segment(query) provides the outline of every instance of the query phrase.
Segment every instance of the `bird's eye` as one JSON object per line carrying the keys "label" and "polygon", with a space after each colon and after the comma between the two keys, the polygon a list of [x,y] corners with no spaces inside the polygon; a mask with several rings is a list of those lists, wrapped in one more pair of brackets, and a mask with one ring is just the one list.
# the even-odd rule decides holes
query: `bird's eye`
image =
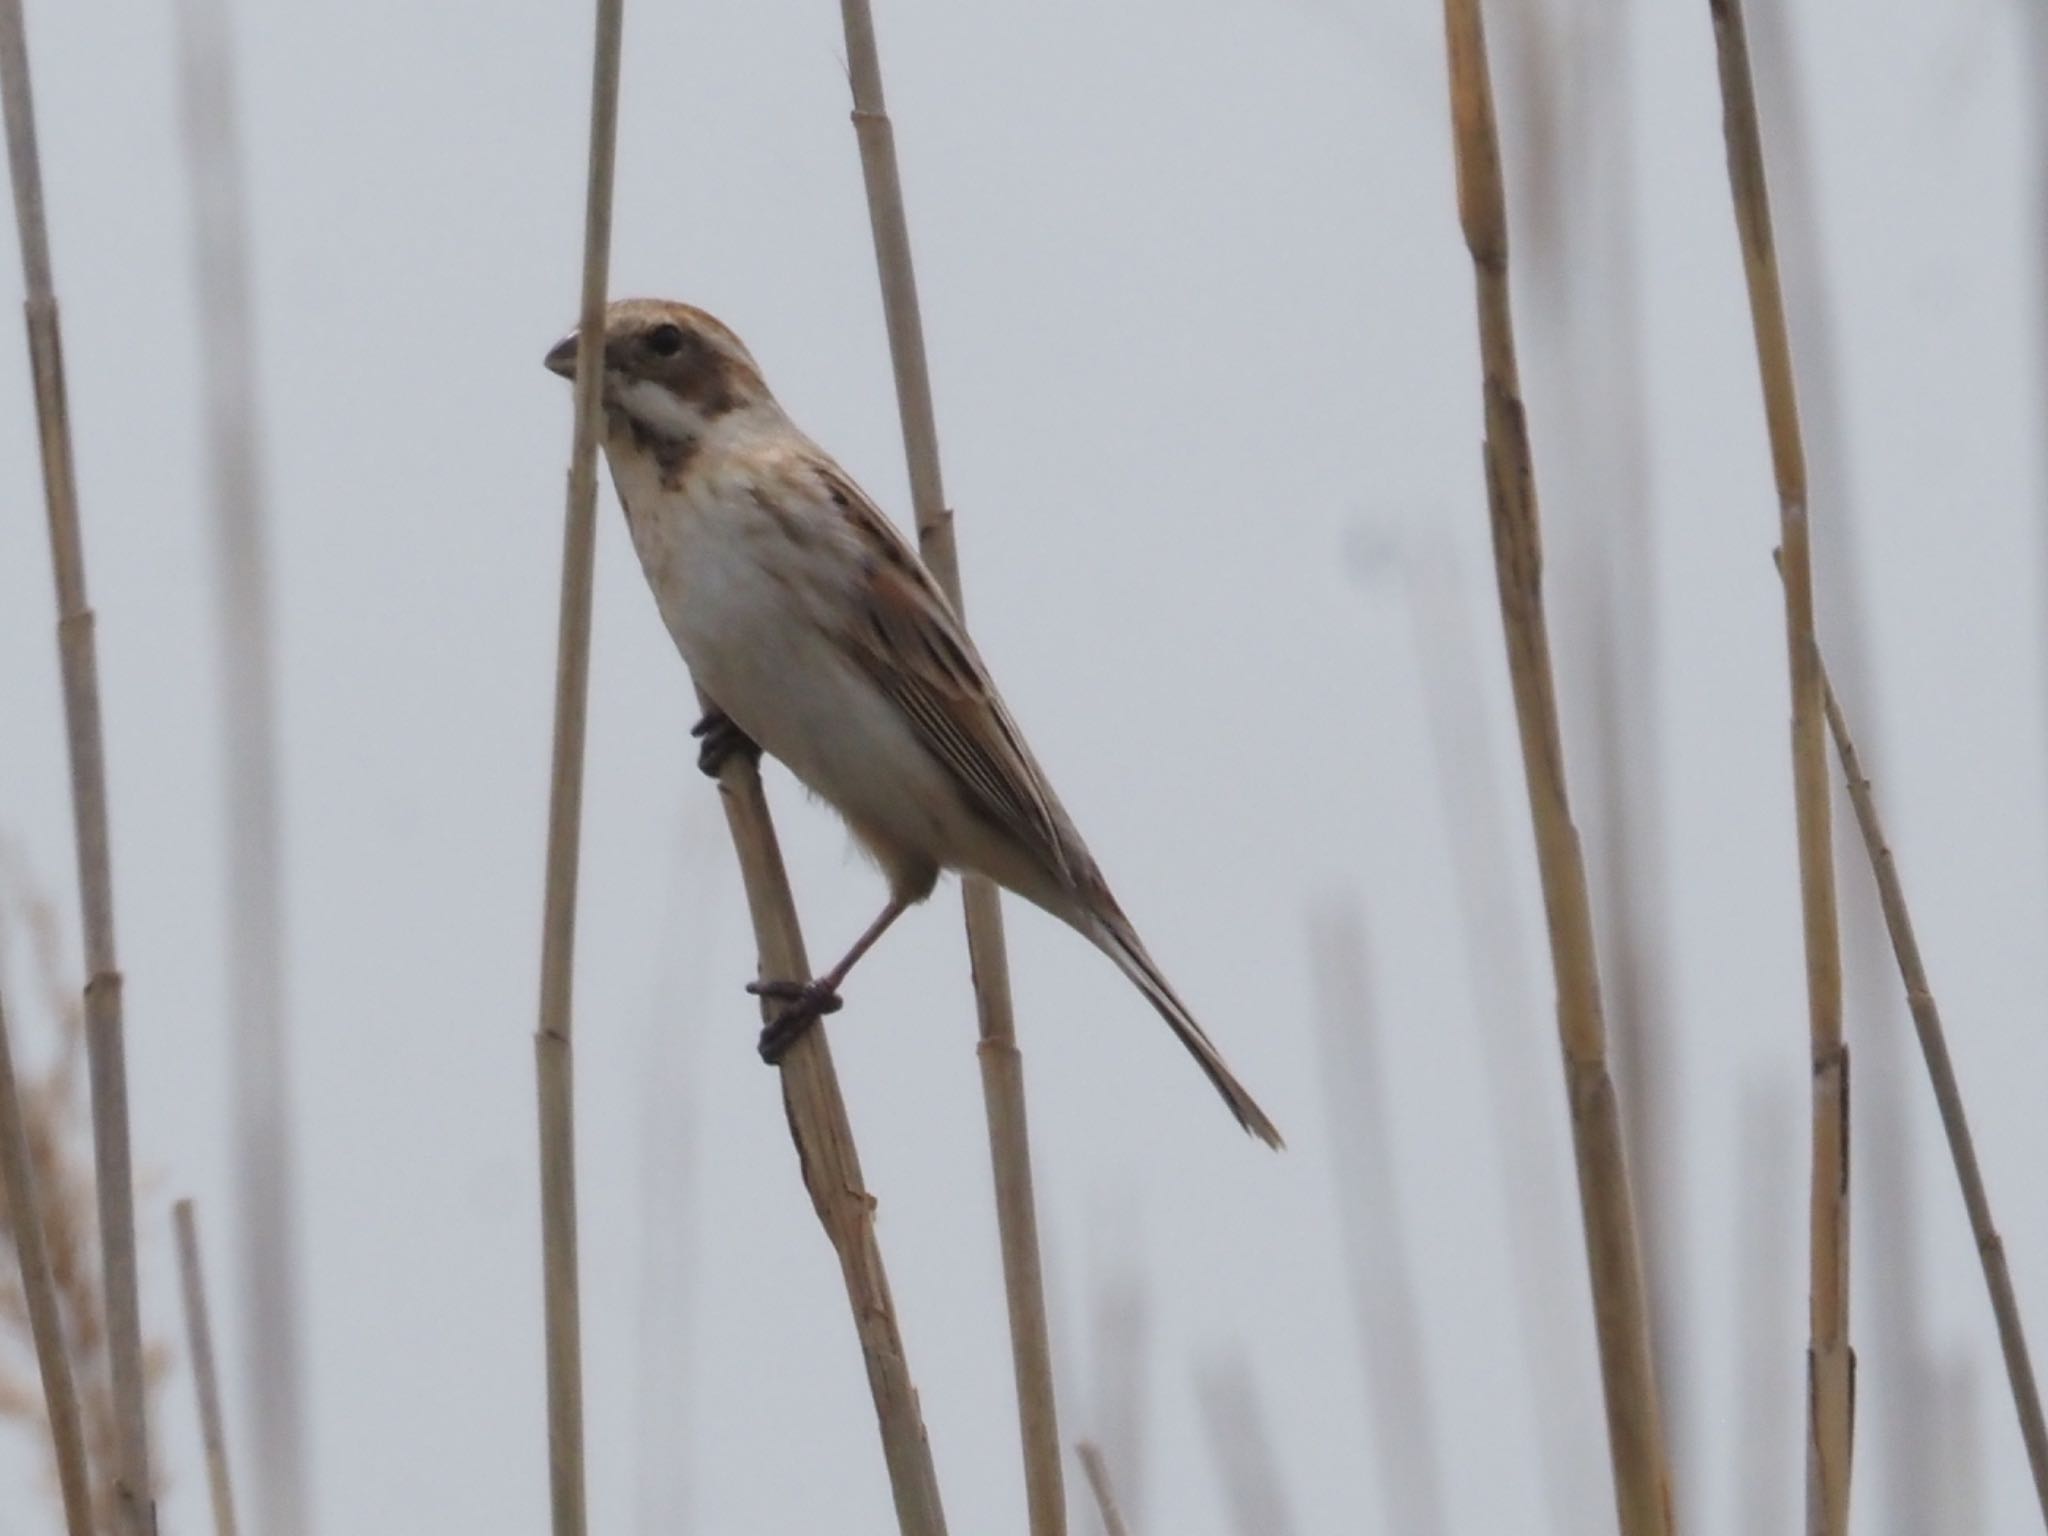
{"label": "bird's eye", "polygon": [[647,335],[646,344],[651,352],[663,357],[673,357],[682,350],[684,335],[680,327],[672,323],[664,323],[652,329]]}

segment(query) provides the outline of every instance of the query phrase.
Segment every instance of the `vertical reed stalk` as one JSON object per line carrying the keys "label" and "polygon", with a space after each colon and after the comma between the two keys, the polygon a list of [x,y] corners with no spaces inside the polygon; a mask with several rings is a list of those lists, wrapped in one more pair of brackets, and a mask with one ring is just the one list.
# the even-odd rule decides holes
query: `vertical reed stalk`
{"label": "vertical reed stalk", "polygon": [[21,0],[0,0],[0,89],[24,273],[25,307],[58,611],[58,633],[86,964],[85,1002],[97,1196],[117,1438],[116,1525],[122,1536],[150,1536],[155,1525],[149,1469],[145,1369],[141,1339],[121,981],[115,943],[105,760],[92,608],[89,603],[62,362],[60,322],[53,284]]}
{"label": "vertical reed stalk", "polygon": [[1791,353],[1775,249],[1750,60],[1739,0],[1709,0],[1716,37],[1731,188],[1748,290],[1778,496],[1791,688],[1793,773],[1808,993],[1813,1105],[1810,1217],[1808,1448],[1808,1529],[1815,1536],[1843,1536],[1847,1529],[1853,1432],[1854,1360],[1849,1340],[1849,1231],[1848,1052],[1843,1033],[1841,969],[1820,670],[1815,628],[1805,463]]}
{"label": "vertical reed stalk", "polygon": [[586,1523],[573,1111],[572,1024],[574,937],[587,706],[595,528],[597,432],[601,405],[604,318],[611,228],[623,0],[597,0],[579,331],[560,601],[538,1028],[535,1035],[538,1097],[551,1504],[553,1536],[583,1536]]}
{"label": "vertical reed stalk", "polygon": [[257,1526],[271,1536],[302,1536],[308,1529],[293,1139],[286,1020],[274,634],[263,484],[248,229],[235,101],[229,23],[223,0],[181,0],[178,21],[212,495],[216,600],[223,711],[223,804],[228,843],[228,941],[237,1208],[246,1331],[244,1369],[249,1395]]}
{"label": "vertical reed stalk", "polygon": [[1106,1460],[1100,1447],[1088,1440],[1077,1444],[1076,1450],[1094,1498],[1107,1536],[1131,1536],[1116,1499]]}
{"label": "vertical reed stalk", "polygon": [[[783,1058],[780,1071],[785,1109],[805,1185],[840,1263],[875,1405],[901,1536],[944,1536],[945,1525],[934,1466],[875,1233],[875,1200],[867,1190],[824,1029],[807,1029]],[[734,753],[721,771],[719,790],[741,869],[763,979],[805,980],[811,975],[793,897],[755,762]],[[764,1022],[772,1006],[763,1002]]]}
{"label": "vertical reed stalk", "polygon": [[4,1193],[43,1387],[68,1536],[93,1536],[91,1485],[79,1402],[64,1334],[62,1312],[47,1246],[28,1135],[13,1065],[4,1006],[0,1004],[0,1193]]}
{"label": "vertical reed stalk", "polygon": [[174,1205],[173,1212],[187,1334],[214,1518],[216,1536],[236,1536],[237,1524],[229,1470],[220,1391],[202,1269],[193,1201],[184,1198]]}
{"label": "vertical reed stalk", "polygon": [[1577,1293],[1568,1229],[1560,1223],[1568,1207],[1554,1134],[1527,1087],[1552,1068],[1541,1034],[1524,1027],[1538,987],[1528,972],[1510,843],[1492,776],[1497,748],[1484,707],[1468,592],[1447,539],[1416,540],[1404,553],[1405,596],[1426,714],[1433,773],[1443,813],[1481,1042],[1492,1131],[1508,1225],[1529,1410],[1553,1532],[1583,1531],[1603,1500],[1601,1472],[1589,1436],[1595,1411],[1589,1378],[1577,1365],[1590,1333],[1574,1306]]}
{"label": "vertical reed stalk", "polygon": [[[1016,1039],[1002,916],[997,888],[983,878],[963,878],[964,913],[980,1030],[979,1053],[987,1114],[1005,1289],[1009,1313],[1031,1536],[1065,1536],[1066,1506],[1031,1165],[1022,1065]],[[951,512],[945,502],[932,397],[906,217],[891,123],[887,113],[872,15],[867,0],[841,0],[856,127],[876,253],[921,555],[964,623],[964,607]]]}
{"label": "vertical reed stalk", "polygon": [[1508,234],[1498,141],[1479,0],[1444,0],[1459,212],[1475,273],[1485,406],[1485,460],[1499,594],[1557,988],[1558,1023],[1565,1061],[1620,1527],[1625,1536],[1663,1536],[1673,1525],[1641,1260],[1617,1102],[1608,1066],[1593,926],[1584,865],[1570,811],[1542,591],[1538,505],[1513,335],[1508,278]]}
{"label": "vertical reed stalk", "polygon": [[2048,1432],[2003,1243],[1992,1218],[1987,1193],[1937,1005],[1926,972],[1894,858],[1845,717],[1821,664],[1816,661],[1826,714],[1874,880],[1983,1269],[2019,1424],[2044,1520],[2048,1524]]}

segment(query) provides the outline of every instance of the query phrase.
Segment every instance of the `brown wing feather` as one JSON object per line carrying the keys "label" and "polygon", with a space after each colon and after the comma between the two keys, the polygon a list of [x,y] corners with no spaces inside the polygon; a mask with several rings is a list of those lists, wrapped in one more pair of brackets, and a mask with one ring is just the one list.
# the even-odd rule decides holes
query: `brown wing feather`
{"label": "brown wing feather", "polygon": [[862,617],[848,638],[851,648],[938,759],[950,769],[974,802],[1039,857],[1063,883],[1073,887],[1079,873],[1064,818],[966,634],[932,577],[895,527],[850,483],[835,476],[828,490],[872,555],[864,569]]}

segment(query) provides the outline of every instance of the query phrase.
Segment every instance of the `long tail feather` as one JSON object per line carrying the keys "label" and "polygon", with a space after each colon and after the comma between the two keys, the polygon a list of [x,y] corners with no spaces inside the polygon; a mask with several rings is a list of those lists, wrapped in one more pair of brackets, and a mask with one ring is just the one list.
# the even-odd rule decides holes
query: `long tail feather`
{"label": "long tail feather", "polygon": [[1189,1051],[1246,1131],[1277,1150],[1285,1145],[1275,1125],[1227,1067],[1220,1054],[1170,986],[1127,923],[1095,916],[1082,931],[1107,954],[1143,993]]}

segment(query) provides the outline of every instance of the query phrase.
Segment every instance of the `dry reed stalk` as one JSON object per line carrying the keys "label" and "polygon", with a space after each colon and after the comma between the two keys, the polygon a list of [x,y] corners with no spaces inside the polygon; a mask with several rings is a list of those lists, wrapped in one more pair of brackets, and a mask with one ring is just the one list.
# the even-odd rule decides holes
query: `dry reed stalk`
{"label": "dry reed stalk", "polygon": [[1849,1231],[1848,1050],[1843,1035],[1841,969],[1819,656],[1816,642],[1804,451],[1746,35],[1739,0],[1709,0],[1714,23],[1731,189],[1749,297],[1778,496],[1791,689],[1793,775],[1809,1011],[1813,1106],[1811,1167],[1807,1522],[1814,1536],[1843,1536],[1847,1529],[1853,1437],[1854,1359],[1849,1340]]}
{"label": "dry reed stalk", "polygon": [[151,1536],[155,1523],[148,1466],[146,1371],[141,1339],[121,980],[115,945],[105,760],[92,609],[89,604],[62,360],[60,323],[53,283],[21,0],[0,0],[0,86],[24,275],[25,305],[58,613],[58,634],[87,975],[85,998],[101,1247],[118,1442],[117,1525],[123,1536]]}
{"label": "dry reed stalk", "polygon": [[1528,1087],[1553,1068],[1540,1034],[1523,1027],[1537,990],[1523,950],[1524,918],[1492,770],[1497,751],[1483,699],[1468,596],[1449,542],[1439,537],[1404,544],[1399,562],[1425,711],[1434,777],[1441,801],[1482,1049],[1491,1124],[1516,1278],[1515,1297],[1532,1424],[1553,1531],[1581,1531],[1594,1519],[1602,1473],[1585,1435],[1595,1413],[1588,1379],[1576,1368],[1583,1348],[1568,1231],[1558,1220],[1569,1207],[1556,1159],[1557,1143]]}
{"label": "dry reed stalk", "polygon": [[237,1524],[228,1461],[219,1380],[215,1362],[211,1325],[204,1285],[194,1207],[190,1198],[176,1201],[173,1212],[183,1304],[216,1536],[236,1536]]}
{"label": "dry reed stalk", "polygon": [[1129,1536],[1129,1532],[1116,1499],[1106,1460],[1100,1447],[1088,1440],[1077,1443],[1076,1451],[1095,1500],[1106,1536]]}
{"label": "dry reed stalk", "polygon": [[69,1536],[94,1536],[90,1477],[79,1404],[65,1337],[62,1312],[47,1245],[24,1112],[15,1077],[4,1003],[0,1003],[0,1193],[4,1193],[8,1232],[16,1247],[27,1311],[41,1375],[47,1417]]}
{"label": "dry reed stalk", "polygon": [[273,1536],[294,1536],[309,1529],[292,1122],[287,1047],[274,635],[262,469],[248,229],[235,101],[229,21],[223,0],[181,0],[178,22],[205,394],[223,715],[223,799],[226,827],[232,1097],[245,1341],[243,1368],[250,1399],[256,1526]]}
{"label": "dry reed stalk", "polygon": [[2044,1520],[2048,1524],[2048,1432],[2002,1239],[1996,1229],[1937,1003],[1931,989],[1896,865],[1845,717],[1821,663],[1816,659],[1826,716],[1869,861],[1909,1007],[1978,1250],[2021,1432]]}
{"label": "dry reed stalk", "polygon": [[[945,1526],[936,1475],[875,1232],[875,1200],[867,1190],[824,1028],[807,1029],[781,1060],[780,1076],[785,1108],[804,1183],[841,1266],[874,1402],[901,1536],[944,1536]],[[719,789],[740,866],[763,980],[807,980],[811,975],[796,909],[756,764],[744,754],[732,754],[720,772]],[[764,1000],[761,1016],[767,1021],[774,1006]]]}
{"label": "dry reed stalk", "polygon": [[1565,1061],[1620,1527],[1625,1536],[1668,1533],[1673,1525],[1641,1260],[1616,1096],[1608,1069],[1594,934],[1584,866],[1570,812],[1542,592],[1539,521],[1533,467],[1519,385],[1509,297],[1507,225],[1497,132],[1478,0],[1444,0],[1460,220],[1475,270],[1485,405],[1485,460],[1500,602],[1555,972],[1558,1023]]}
{"label": "dry reed stalk", "polygon": [[[1933,1327],[1931,1264],[1936,1242],[1928,1231],[1917,1170],[1926,1150],[1912,1100],[1918,1065],[1909,1059],[1911,1026],[1897,989],[1895,964],[1874,888],[1862,875],[1866,857],[1852,817],[1835,817],[1833,831],[1845,1018],[1859,1021],[1854,1074],[1854,1162],[1864,1193],[1854,1214],[1864,1265],[1857,1316],[1860,1360],[1880,1372],[1888,1387],[1857,1407],[1855,1426],[1871,1476],[1864,1482],[1879,1531],[1902,1536],[1943,1529],[1939,1498],[1945,1475],[1939,1438],[1926,1432],[1928,1408],[1944,1390],[1945,1353]],[[1882,700],[1873,675],[1868,604],[1858,573],[1864,538],[1846,408],[1842,332],[1831,287],[1811,76],[1803,69],[1794,6],[1778,0],[1750,7],[1746,17],[1759,116],[1770,123],[1773,240],[1787,312],[1798,316],[1799,344],[1794,358],[1811,539],[1825,554],[1813,571],[1817,622],[1834,687],[1858,725],[1867,756],[1883,762]]]}
{"label": "dry reed stalk", "polygon": [[1669,1444],[1687,1444],[1687,1363],[1677,1281],[1685,1273],[1682,1115],[1669,991],[1667,880],[1660,812],[1662,768],[1656,705],[1659,651],[1654,572],[1654,516],[1642,365],[1641,261],[1632,175],[1636,137],[1630,52],[1636,12],[1617,0],[1568,0],[1550,27],[1532,26],[1531,68],[1544,74],[1538,98],[1554,125],[1531,136],[1532,190],[1549,193],[1525,271],[1557,297],[1546,305],[1557,340],[1548,364],[1561,450],[1546,471],[1575,516],[1557,566],[1566,621],[1559,639],[1563,667],[1585,678],[1580,721],[1564,718],[1567,743],[1586,743],[1591,795],[1586,848],[1602,959],[1612,1068],[1623,1104],[1625,1142],[1639,1214],[1655,1363]]}
{"label": "dry reed stalk", "polygon": [[574,420],[564,534],[547,841],[539,1021],[535,1036],[538,1099],[552,1529],[556,1536],[584,1536],[586,1520],[573,1111],[572,1018],[574,939],[587,704],[595,532],[597,434],[601,402],[603,329],[610,244],[623,0],[597,0],[578,350],[573,395]]}
{"label": "dry reed stalk", "polygon": [[1339,1203],[1360,1343],[1387,1529],[1409,1536],[1448,1536],[1446,1512],[1430,1382],[1423,1346],[1423,1326],[1395,1184],[1396,1153],[1387,1130],[1390,1106],[1379,1055],[1376,1020],[1367,973],[1365,929],[1354,913],[1346,909],[1329,912],[1316,922],[1311,935],[1323,1071],[1335,1154]]}
{"label": "dry reed stalk", "polygon": [[[969,875],[962,880],[964,913],[980,1033],[978,1056],[983,1080],[1032,1536],[1065,1536],[1066,1504],[1030,1154],[1023,1071],[1016,1038],[1002,915],[997,889],[985,879]],[[921,555],[963,623],[965,614],[951,511],[945,501],[927,360],[892,125],[887,113],[872,15],[867,0],[841,0],[853,109],[880,280]]]}

